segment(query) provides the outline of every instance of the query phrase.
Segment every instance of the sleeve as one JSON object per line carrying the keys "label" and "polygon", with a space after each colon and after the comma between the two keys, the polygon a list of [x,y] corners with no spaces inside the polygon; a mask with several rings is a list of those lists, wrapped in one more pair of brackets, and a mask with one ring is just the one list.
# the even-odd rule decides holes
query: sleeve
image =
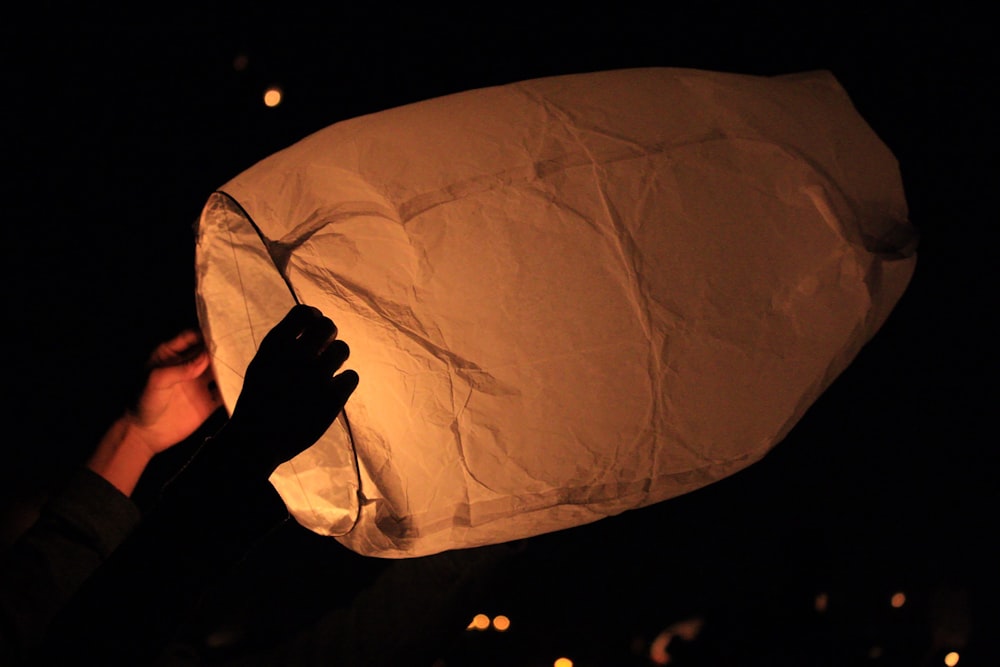
{"label": "sleeve", "polygon": [[145,515],[141,523],[80,588],[51,622],[37,658],[37,665],[94,664],[134,667],[152,664],[212,582],[236,564],[261,539],[290,518],[283,503],[267,480],[258,481],[236,471],[241,464],[238,455],[228,458],[219,452],[232,453],[229,449],[214,442],[202,448],[185,468],[168,484],[161,502]]}
{"label": "sleeve", "polygon": [[50,621],[85,581],[123,541],[139,521],[140,511],[132,501],[99,475],[85,468],[80,468],[69,477],[65,485],[47,500],[34,524],[9,547],[0,561],[0,662],[16,664],[33,646],[37,645]]}

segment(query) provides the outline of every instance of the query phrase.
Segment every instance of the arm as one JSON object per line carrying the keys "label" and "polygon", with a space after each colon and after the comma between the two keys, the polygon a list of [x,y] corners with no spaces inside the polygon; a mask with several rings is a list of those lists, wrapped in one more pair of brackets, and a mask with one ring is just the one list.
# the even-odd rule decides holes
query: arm
{"label": "arm", "polygon": [[4,553],[0,561],[0,665],[20,664],[23,657],[39,643],[48,624],[81,585],[107,558],[139,521],[139,511],[136,505],[105,479],[85,468],[72,475],[63,487],[49,497],[41,508],[37,519]]}
{"label": "arm", "polygon": [[189,437],[221,404],[213,389],[208,357],[199,332],[186,331],[157,347],[148,359],[143,387],[135,402],[107,429],[85,467],[71,475],[66,484],[46,501],[33,525],[3,554],[0,570],[0,652],[4,664],[16,661],[38,643],[47,625],[87,578],[108,558],[138,523],[140,511],[129,498],[152,456]]}
{"label": "arm", "polygon": [[296,306],[263,340],[246,373],[243,389],[228,423],[208,441],[169,486],[161,503],[87,583],[53,626],[46,659],[57,665],[68,659],[111,665],[140,665],[156,656],[207,585],[241,558],[254,543],[288,515],[283,504],[267,480],[275,468],[315,442],[332,423],[359,382],[357,374],[349,370],[336,374],[350,352],[347,345],[335,339],[335,325],[315,308]]}

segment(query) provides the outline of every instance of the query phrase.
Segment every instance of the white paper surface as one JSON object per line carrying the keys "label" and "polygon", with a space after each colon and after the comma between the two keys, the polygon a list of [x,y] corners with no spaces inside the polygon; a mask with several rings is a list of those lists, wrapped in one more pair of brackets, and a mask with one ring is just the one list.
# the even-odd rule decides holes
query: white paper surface
{"label": "white paper surface", "polygon": [[546,78],[456,94],[337,123],[252,166],[209,197],[199,228],[197,263],[199,310],[226,405],[232,409],[258,342],[296,300],[319,307],[336,322],[361,382],[340,420],[320,442],[278,470],[271,480],[299,522],[365,555],[399,558],[516,539],[575,526],[693,491],[753,464],[777,444],[883,323],[908,283],[916,261],[897,160],[861,118],[836,80],[825,71],[766,78],[671,68],[644,68]]}

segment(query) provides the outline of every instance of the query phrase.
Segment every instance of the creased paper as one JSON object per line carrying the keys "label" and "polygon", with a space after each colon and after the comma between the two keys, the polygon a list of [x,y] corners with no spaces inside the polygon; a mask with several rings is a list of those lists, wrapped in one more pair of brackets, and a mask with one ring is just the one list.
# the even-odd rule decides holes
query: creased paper
{"label": "creased paper", "polygon": [[860,116],[835,78],[825,71],[765,77],[671,68],[642,68],[551,77],[458,93],[333,124],[254,165],[210,195],[197,230],[197,304],[226,406],[235,406],[244,371],[262,337],[298,301],[317,306],[335,321],[362,381],[340,419],[317,444],[277,470],[271,480],[298,522],[365,555],[399,558],[506,541],[568,528],[662,501],[710,484],[758,461],[777,444],[878,330],[907,286],[916,262],[913,236],[896,159]]}

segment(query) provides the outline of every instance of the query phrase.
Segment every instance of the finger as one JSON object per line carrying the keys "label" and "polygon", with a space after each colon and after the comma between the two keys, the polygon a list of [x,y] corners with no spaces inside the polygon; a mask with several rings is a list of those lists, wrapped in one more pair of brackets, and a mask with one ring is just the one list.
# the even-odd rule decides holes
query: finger
{"label": "finger", "polygon": [[359,384],[360,379],[358,374],[352,370],[346,370],[333,378],[333,390],[342,407],[353,393]]}
{"label": "finger", "polygon": [[312,353],[316,353],[327,347],[329,342],[336,337],[337,329],[333,321],[324,316],[321,316],[314,321],[309,323],[303,330],[298,340],[301,345],[307,350]]}
{"label": "finger", "polygon": [[205,374],[209,374],[211,362],[210,356],[207,350],[203,350],[198,354],[185,362],[182,367],[187,378],[196,378]]}
{"label": "finger", "polygon": [[320,353],[319,358],[320,368],[327,374],[331,375],[336,372],[349,357],[350,351],[348,344],[343,341],[335,339],[331,341],[324,350]]}
{"label": "finger", "polygon": [[203,344],[203,339],[201,333],[194,329],[186,329],[177,334],[177,335],[163,344],[175,354],[182,354],[193,347],[199,346]]}
{"label": "finger", "polygon": [[276,343],[286,345],[298,338],[310,323],[322,316],[321,310],[304,304],[299,304],[292,307],[282,320],[267,333],[262,341],[261,345]]}
{"label": "finger", "polygon": [[185,330],[173,338],[157,346],[149,360],[149,365],[153,366],[171,363],[181,363],[198,355],[204,348],[204,343],[201,333],[195,330]]}
{"label": "finger", "polygon": [[149,383],[161,387],[195,379],[207,372],[210,366],[210,356],[206,350],[202,350],[195,357],[167,365],[154,366],[149,373]]}

